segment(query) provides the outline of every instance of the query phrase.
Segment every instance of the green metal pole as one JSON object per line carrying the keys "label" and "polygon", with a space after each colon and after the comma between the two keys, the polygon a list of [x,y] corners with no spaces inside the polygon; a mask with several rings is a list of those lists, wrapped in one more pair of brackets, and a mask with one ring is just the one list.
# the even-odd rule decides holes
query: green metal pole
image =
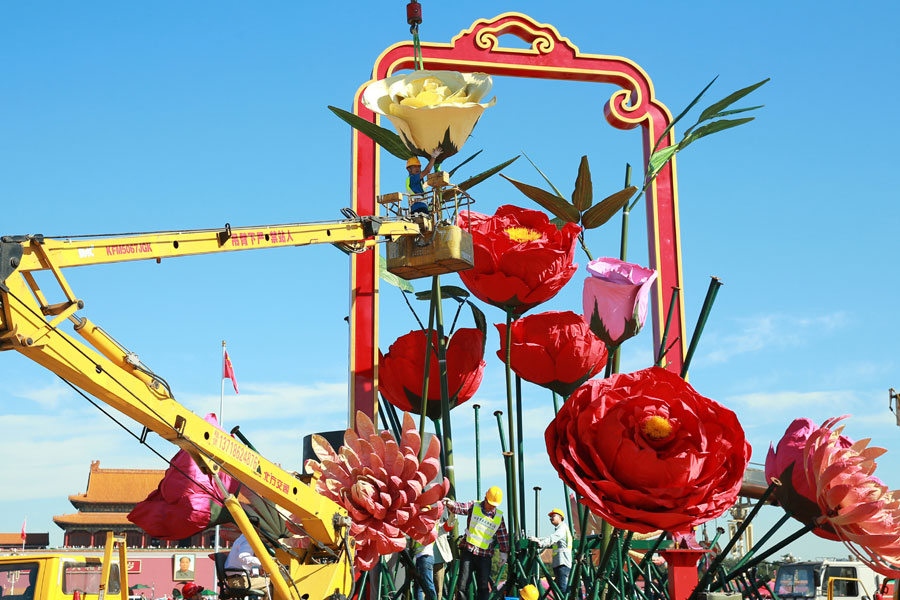
{"label": "green metal pole", "polygon": [[[514,459],[514,453],[505,451],[503,453],[504,463],[507,481],[507,495],[512,501],[507,504],[513,506],[516,504],[515,497]],[[516,538],[512,531],[510,534],[509,553],[507,558],[508,562],[507,566],[509,575],[508,576],[507,589],[516,589],[516,578],[515,571],[513,567],[516,563],[517,557]]]}
{"label": "green metal pole", "polygon": [[[567,521],[570,527],[575,526],[572,517],[569,496],[569,491],[565,481],[562,482],[564,494],[564,503]],[[554,414],[557,415],[559,410],[559,406],[558,401],[559,397],[556,392],[552,392],[552,395],[554,407]]]}
{"label": "green metal pole", "polygon": [[711,281],[701,311],[698,321],[691,339],[690,343],[680,375],[684,378],[687,375],[691,361],[710,313],[718,291],[722,284],[721,280],[716,277],[711,277]]}
{"label": "green metal pole", "polygon": [[441,399],[441,408],[444,439],[442,444],[445,448],[446,470],[446,475],[449,481],[449,497],[455,500],[456,495],[450,412],[446,352],[446,339],[444,335],[441,296],[441,291],[439,283],[439,276],[434,276],[434,289],[433,300],[435,304],[435,312],[438,343],[438,353]]}
{"label": "green metal pole", "polygon": [[673,286],[670,301],[669,310],[668,310],[664,328],[660,343],[658,355],[655,364],[655,365],[660,367],[666,350],[666,346],[668,339],[668,335],[676,301],[680,288]]}
{"label": "green metal pole", "polygon": [[502,418],[503,412],[498,410],[493,413],[497,420],[500,440],[501,446],[501,451],[505,454],[508,450],[507,442],[505,432],[503,426]]}
{"label": "green metal pole", "polygon": [[524,438],[522,414],[523,414],[522,403],[522,381],[520,376],[516,375],[515,381],[516,395],[517,448],[518,485],[519,491],[519,502],[520,506],[519,513],[520,517],[519,521],[521,530],[525,530],[526,512],[525,477],[524,464]]}
{"label": "green metal pole", "polygon": [[[511,310],[506,310],[506,350],[505,355],[508,429],[510,448],[515,448],[515,425],[513,401],[513,394],[512,373],[510,359],[511,354],[512,334],[511,330],[513,319],[513,315]],[[511,489],[512,493],[509,504],[511,516],[511,539],[515,540],[520,527],[519,528],[518,502],[515,494],[517,487],[515,484],[515,457],[513,457],[513,462],[512,479],[513,485]]]}
{"label": "green metal pole", "polygon": [[542,488],[538,486],[534,486],[533,490],[535,491],[534,516],[535,525],[534,532],[534,536],[539,536],[539,532],[540,526],[539,527],[540,504],[540,492]]}
{"label": "green metal pole", "polygon": [[476,471],[476,496],[480,499],[482,496],[481,476],[480,459],[480,438],[479,415],[480,404],[474,404],[473,406],[475,419],[475,449]]}
{"label": "green metal pole", "polygon": [[423,384],[423,389],[420,402],[420,413],[419,434],[422,441],[418,457],[420,461],[423,459],[426,446],[424,442],[427,407],[427,401],[430,373],[430,366],[433,344],[434,322],[436,311],[436,299],[439,292],[439,277],[433,276],[432,293],[429,311],[429,315],[428,326],[426,334],[426,341]]}

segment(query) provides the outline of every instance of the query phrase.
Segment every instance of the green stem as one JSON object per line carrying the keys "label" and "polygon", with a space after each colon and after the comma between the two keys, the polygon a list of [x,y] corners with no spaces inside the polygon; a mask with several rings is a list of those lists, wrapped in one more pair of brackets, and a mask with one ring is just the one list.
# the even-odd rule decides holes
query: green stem
{"label": "green stem", "polygon": [[450,413],[448,375],[446,356],[447,344],[444,334],[442,306],[441,301],[441,289],[439,283],[439,276],[434,276],[434,290],[433,299],[436,300],[435,309],[436,324],[438,340],[438,359],[440,383],[442,423],[444,436],[443,445],[445,449],[446,469],[446,476],[449,481],[449,497],[455,500],[456,496]]}
{"label": "green stem", "polygon": [[711,281],[701,311],[698,321],[691,339],[689,347],[680,374],[683,379],[687,376],[688,370],[700,338],[710,313],[717,294],[722,282],[716,277],[711,277]]}
{"label": "green stem", "polygon": [[436,301],[437,295],[435,290],[439,287],[438,276],[433,277],[431,302],[429,312],[428,328],[426,332],[426,340],[423,383],[423,388],[420,403],[420,415],[419,432],[421,443],[418,457],[421,462],[426,448],[424,442],[427,407],[428,393],[430,374],[430,364],[433,346],[434,322],[437,304]]}
{"label": "green stem", "polygon": [[[511,355],[513,312],[509,309],[506,310],[506,342],[505,363],[506,375],[507,409],[508,431],[510,446],[511,449],[516,447],[515,440],[514,397],[513,393],[512,372],[510,359]],[[508,504],[510,508],[512,525],[511,538],[514,542],[517,537],[520,528],[519,524],[518,503],[513,495]],[[512,490],[514,495],[517,488],[515,478],[516,478],[515,457],[513,456],[513,466],[511,475],[512,479]]]}
{"label": "green stem", "polygon": [[518,486],[519,494],[519,511],[521,527],[525,529],[526,509],[525,479],[524,464],[524,437],[522,417],[523,412],[522,405],[522,382],[521,377],[517,374],[515,379],[516,399],[517,447]]}
{"label": "green stem", "polygon": [[[562,482],[564,494],[564,504],[567,516],[567,523],[571,525],[573,523],[569,498],[569,491],[565,481]],[[559,409],[558,400],[559,396],[554,392],[552,392],[555,416],[558,415]]]}
{"label": "green stem", "polygon": [[582,248],[585,253],[590,261],[593,261],[594,259],[591,253],[585,243],[583,233],[579,234],[578,238]]}
{"label": "green stem", "polygon": [[476,496],[480,499],[482,496],[481,476],[480,459],[480,438],[479,415],[480,404],[473,404],[475,423],[475,450],[476,472]]}

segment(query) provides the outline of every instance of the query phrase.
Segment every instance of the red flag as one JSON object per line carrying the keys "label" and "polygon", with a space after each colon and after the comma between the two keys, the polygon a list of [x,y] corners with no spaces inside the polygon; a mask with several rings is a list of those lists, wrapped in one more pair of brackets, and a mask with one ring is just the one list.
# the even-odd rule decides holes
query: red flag
{"label": "red flag", "polygon": [[231,379],[236,395],[238,392],[238,387],[234,373],[232,364],[226,350],[224,353],[223,379]]}
{"label": "red flag", "polygon": [[27,518],[25,518],[24,520],[23,518],[23,523],[21,531],[21,541],[24,543],[26,540],[26,524]]}

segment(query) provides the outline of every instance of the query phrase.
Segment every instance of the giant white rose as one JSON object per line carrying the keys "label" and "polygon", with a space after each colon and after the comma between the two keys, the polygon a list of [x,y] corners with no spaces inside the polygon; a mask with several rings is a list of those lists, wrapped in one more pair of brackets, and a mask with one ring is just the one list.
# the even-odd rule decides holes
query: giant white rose
{"label": "giant white rose", "polygon": [[438,149],[437,163],[457,153],[466,141],[485,108],[495,105],[496,97],[485,103],[480,102],[493,86],[491,76],[481,73],[462,73],[454,71],[434,71],[420,70],[408,74],[392,76],[369,84],[363,94],[363,104],[372,111],[386,116],[392,123],[408,149],[416,155],[431,156]]}

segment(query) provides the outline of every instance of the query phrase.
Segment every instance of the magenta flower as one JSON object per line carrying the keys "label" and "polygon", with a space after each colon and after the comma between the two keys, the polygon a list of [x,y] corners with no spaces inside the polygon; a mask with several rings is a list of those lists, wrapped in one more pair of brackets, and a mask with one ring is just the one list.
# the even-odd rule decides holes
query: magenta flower
{"label": "magenta flower", "polygon": [[[765,463],[765,476],[767,483],[778,478],[782,484],[775,488],[774,494],[780,505],[801,522],[810,523],[821,515],[815,496],[807,479],[807,475],[803,467],[803,459],[806,443],[812,433],[818,428],[813,421],[807,418],[798,418],[791,423],[775,449],[771,444]],[[812,532],[823,538],[835,541],[840,540],[829,523],[823,523]],[[843,448],[849,448],[854,443],[847,436],[840,436],[836,444]]]}
{"label": "magenta flower", "polygon": [[380,556],[399,552],[406,547],[406,536],[426,545],[432,543],[437,537],[436,524],[444,512],[441,502],[449,488],[449,481],[444,477],[441,484],[433,483],[440,470],[440,441],[433,435],[421,462],[418,458],[421,440],[410,413],[404,413],[402,434],[399,443],[389,431],[378,432],[369,418],[364,413],[357,411],[357,431],[346,429],[343,446],[336,453],[324,437],[313,435],[313,449],[322,462],[307,460],[306,471],[317,474],[316,491],[344,507],[352,519],[350,532],[356,541],[356,566],[362,570],[370,570]]}
{"label": "magenta flower", "polygon": [[648,306],[649,289],[657,277],[656,271],[612,258],[599,258],[588,263],[587,269],[591,275],[584,281],[583,298],[584,318],[594,333],[612,349],[638,333],[645,323]]}
{"label": "magenta flower", "polygon": [[868,447],[869,439],[861,440],[845,448],[840,435],[843,427],[832,428],[846,416],[827,420],[821,427],[811,433],[805,445],[803,466],[807,479],[823,518],[831,525],[842,542],[863,562],[877,572],[887,577],[900,577],[900,491],[891,491],[873,474],[876,468],[875,458],[885,453],[885,448]]}

